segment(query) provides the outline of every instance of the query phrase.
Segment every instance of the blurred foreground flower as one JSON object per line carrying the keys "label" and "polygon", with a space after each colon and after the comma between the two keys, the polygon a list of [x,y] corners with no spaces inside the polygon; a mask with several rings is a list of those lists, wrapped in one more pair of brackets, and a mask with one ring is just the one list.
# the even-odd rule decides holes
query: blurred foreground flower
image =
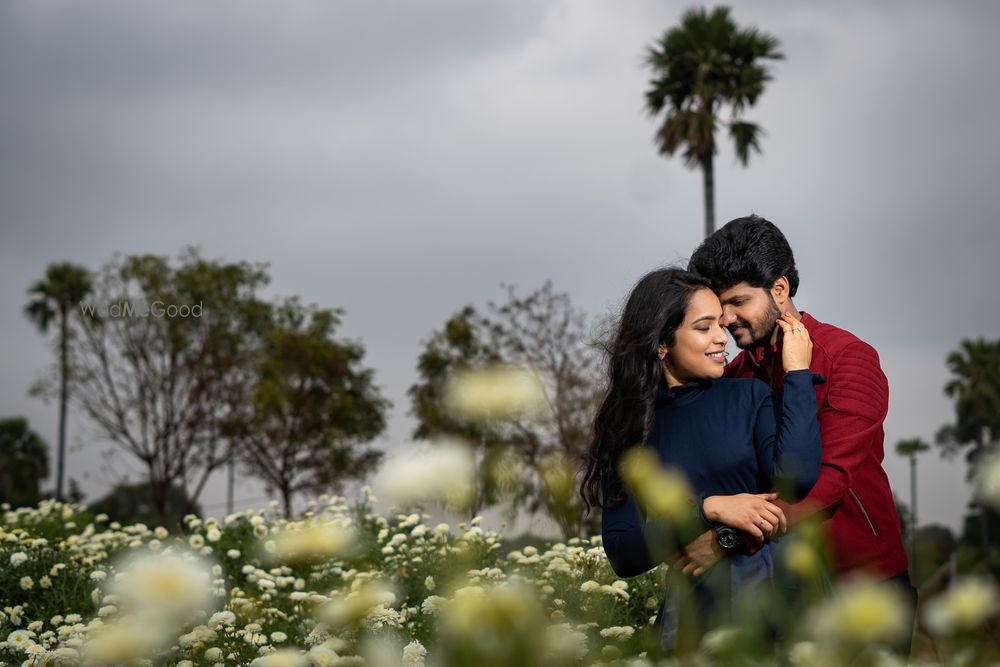
{"label": "blurred foreground flower", "polygon": [[107,591],[119,597],[123,611],[148,619],[154,619],[161,624],[186,623],[195,612],[212,613],[215,603],[212,593],[211,561],[192,553],[169,553],[149,552],[135,554],[128,553],[114,567],[120,574],[107,582]]}
{"label": "blurred foreground flower", "polygon": [[93,631],[83,647],[83,655],[89,664],[94,663],[105,665],[121,665],[149,660],[159,652],[169,647],[177,637],[165,624],[153,622],[146,618],[129,617],[99,627]]}
{"label": "blurred foreground flower", "polygon": [[1000,454],[993,454],[980,463],[975,478],[975,484],[978,497],[996,509],[1000,508]]}
{"label": "blurred foreground flower", "polygon": [[477,420],[500,419],[533,415],[545,404],[545,391],[535,372],[528,368],[514,366],[496,365],[476,369],[456,371],[448,379],[444,388],[444,406],[454,416]]}
{"label": "blurred foreground flower", "polygon": [[357,552],[358,538],[354,528],[339,521],[332,521],[323,523],[313,520],[299,524],[291,524],[276,534],[272,534],[275,549],[270,552],[264,551],[261,555],[269,560],[285,563],[295,563],[335,557],[347,557]]}
{"label": "blurred foreground flower", "polygon": [[438,502],[454,508],[466,508],[471,501],[474,493],[475,462],[472,448],[461,440],[450,438],[437,440],[426,450],[388,460],[382,467],[372,483],[376,491],[390,503],[402,507],[425,502]]}
{"label": "blurred foreground flower", "polygon": [[296,649],[282,649],[261,657],[257,658],[250,663],[252,667],[309,667],[311,663],[309,658]]}
{"label": "blurred foreground flower", "polygon": [[[467,664],[479,667],[497,667],[539,665],[544,662],[543,656],[551,658],[553,653],[565,653],[564,645],[546,647],[548,623],[534,591],[520,584],[507,583],[488,590],[475,586],[459,589],[453,598],[444,605],[441,618],[441,638],[445,664]],[[557,663],[545,662],[549,666]]]}
{"label": "blurred foreground flower", "polygon": [[694,495],[693,490],[685,475],[679,470],[663,467],[654,451],[646,446],[635,446],[626,451],[622,458],[620,469],[622,478],[634,492],[638,501],[643,505],[652,516],[668,518],[677,522],[685,522],[691,519],[692,502]]}
{"label": "blurred foreground flower", "polygon": [[388,609],[395,603],[397,596],[390,585],[386,581],[376,580],[362,585],[342,598],[336,598],[322,605],[316,612],[316,619],[332,630],[338,630],[342,628],[356,626],[366,617],[374,611]]}
{"label": "blurred foreground flower", "polygon": [[904,635],[909,628],[906,608],[901,595],[895,588],[888,584],[866,580],[856,580],[843,585],[834,597],[815,610],[813,633],[818,641],[861,646],[876,643],[892,643]]}
{"label": "blurred foreground flower", "polygon": [[924,609],[924,619],[928,628],[937,635],[951,635],[959,632],[976,630],[989,618],[998,611],[998,593],[996,585],[991,580],[975,577],[969,577],[961,581],[929,602]]}

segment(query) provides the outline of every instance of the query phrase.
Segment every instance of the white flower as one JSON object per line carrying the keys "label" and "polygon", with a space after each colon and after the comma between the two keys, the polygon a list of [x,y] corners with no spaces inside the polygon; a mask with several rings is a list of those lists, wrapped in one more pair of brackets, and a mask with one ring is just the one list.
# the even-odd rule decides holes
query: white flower
{"label": "white flower", "polygon": [[309,660],[296,649],[283,649],[255,659],[251,663],[251,667],[305,667],[309,665]]}
{"label": "white flower", "polygon": [[20,585],[21,589],[26,590],[30,590],[33,586],[33,582],[32,578],[28,576],[25,576],[20,579]]}
{"label": "white flower", "polygon": [[228,558],[233,559],[237,559],[241,556],[241,552],[236,549],[229,549],[226,554]]}
{"label": "white flower", "polygon": [[402,455],[390,459],[382,466],[374,482],[390,503],[402,507],[421,502],[440,502],[453,507],[462,508],[468,504],[474,492],[475,464],[472,448],[464,442],[456,439],[440,439],[424,451],[406,456]]}
{"label": "white flower", "polygon": [[996,586],[989,580],[971,577],[963,580],[929,602],[925,607],[924,618],[929,629],[937,635],[949,635],[959,631],[972,631],[998,611],[998,592]]}
{"label": "white flower", "polygon": [[425,586],[429,591],[433,591],[436,586],[435,580],[434,580],[433,576],[427,576],[425,579]]}
{"label": "white flower", "polygon": [[405,667],[423,667],[425,658],[427,654],[426,648],[418,641],[414,640],[405,646],[402,653],[402,662]]}
{"label": "white flower", "polygon": [[421,609],[423,613],[433,616],[440,612],[441,608],[447,603],[447,599],[433,594],[424,600],[421,605]]}
{"label": "white flower", "polygon": [[599,632],[602,637],[609,638],[628,639],[634,635],[634,628],[630,626],[615,626],[603,629]]}
{"label": "white flower", "polygon": [[592,580],[588,580],[581,584],[580,589],[583,592],[591,592],[599,590],[601,586],[598,582]]}
{"label": "white flower", "polygon": [[284,632],[276,631],[270,634],[270,638],[272,642],[277,643],[281,643],[287,640],[287,636]]}
{"label": "white flower", "polygon": [[28,647],[35,644],[35,643],[31,637],[33,633],[26,630],[16,630],[8,635],[7,640],[7,645],[11,648],[24,653]]}
{"label": "white flower", "polygon": [[190,536],[188,541],[190,545],[193,549],[200,549],[204,544],[204,539],[201,534],[195,533]]}
{"label": "white flower", "polygon": [[221,538],[222,532],[216,528],[211,528],[206,532],[206,537],[209,542],[218,542]]}
{"label": "white flower", "polygon": [[527,415],[537,412],[545,403],[544,388],[535,371],[525,367],[496,365],[473,370],[455,371],[445,383],[443,401],[445,408],[454,415],[469,419],[482,420]]}
{"label": "white flower", "polygon": [[23,552],[14,552],[10,557],[10,562],[12,566],[16,567],[22,564],[28,560],[28,556]]}
{"label": "white flower", "polygon": [[90,579],[93,581],[102,581],[106,579],[107,575],[104,571],[100,570],[96,570],[90,573]]}
{"label": "white flower", "polygon": [[897,589],[883,582],[874,583],[863,580],[856,580],[840,587],[838,594],[816,610],[814,618],[814,635],[818,639],[865,645],[881,642],[891,642],[904,634],[908,627],[904,605],[901,595]]}
{"label": "white flower", "polygon": [[290,563],[316,559],[328,559],[334,557],[350,555],[358,541],[355,530],[339,521],[323,523],[310,521],[282,531],[274,536],[274,559]]}
{"label": "white flower", "polygon": [[235,614],[230,611],[226,610],[224,611],[219,611],[212,615],[207,624],[210,628],[218,625],[233,626],[236,620]]}
{"label": "white flower", "polygon": [[331,647],[325,643],[314,646],[309,652],[307,656],[315,667],[330,667],[336,663],[339,659],[339,654]]}

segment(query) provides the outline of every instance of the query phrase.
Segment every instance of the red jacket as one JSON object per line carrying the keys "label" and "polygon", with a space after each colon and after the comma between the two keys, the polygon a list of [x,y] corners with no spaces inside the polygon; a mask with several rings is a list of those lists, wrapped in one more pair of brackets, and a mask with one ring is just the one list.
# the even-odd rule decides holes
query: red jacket
{"label": "red jacket", "polygon": [[[815,385],[822,444],[822,460],[818,480],[805,499],[793,506],[779,501],[791,525],[821,510],[829,517],[823,522],[839,574],[862,570],[883,578],[888,578],[908,570],[908,563],[901,535],[900,524],[887,476],[881,465],[884,455],[883,422],[888,410],[888,385],[874,348],[847,331],[821,322],[802,311],[802,322],[808,330],[813,344],[811,372],[827,377],[826,383]],[[727,377],[759,378],[781,392],[784,374],[779,346],[762,347],[739,354],[727,368]],[[763,370],[769,362],[772,369],[770,377]]]}

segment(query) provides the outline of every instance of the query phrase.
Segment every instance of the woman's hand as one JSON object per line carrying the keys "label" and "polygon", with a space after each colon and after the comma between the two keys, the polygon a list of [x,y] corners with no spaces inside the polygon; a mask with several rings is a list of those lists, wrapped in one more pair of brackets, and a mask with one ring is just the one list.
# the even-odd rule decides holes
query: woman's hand
{"label": "woman's hand", "polygon": [[782,352],[782,359],[785,372],[809,369],[812,356],[812,344],[809,333],[801,321],[786,313],[776,321],[783,331]]}
{"label": "woman's hand", "polygon": [[706,517],[711,521],[744,531],[752,535],[759,541],[763,542],[765,537],[775,537],[787,532],[787,521],[781,508],[772,502],[778,498],[778,493],[770,493],[754,494],[743,493],[729,496],[712,496],[705,499],[703,506]]}

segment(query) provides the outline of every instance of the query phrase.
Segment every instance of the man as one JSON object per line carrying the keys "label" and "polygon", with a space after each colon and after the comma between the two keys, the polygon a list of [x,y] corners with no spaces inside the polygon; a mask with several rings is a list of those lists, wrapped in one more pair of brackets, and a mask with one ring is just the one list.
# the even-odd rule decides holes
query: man
{"label": "man", "polygon": [[[822,444],[822,464],[817,482],[804,500],[792,505],[777,500],[790,526],[819,513],[833,554],[837,577],[861,571],[897,585],[915,608],[916,593],[909,581],[907,559],[901,535],[900,524],[888,479],[881,463],[885,453],[883,424],[888,408],[888,386],[875,349],[854,335],[799,311],[792,301],[800,281],[791,249],[780,229],[768,221],[755,215],[731,221],[698,246],[690,261],[689,269],[710,278],[723,306],[723,322],[742,351],[727,368],[727,377],[758,378],[780,393],[782,388],[781,343],[777,321],[786,312],[802,322],[813,342],[812,373],[826,377],[826,382],[815,385]],[[699,575],[723,556],[714,531],[708,531],[687,547],[683,571]],[[909,637],[902,649],[908,651]]]}

